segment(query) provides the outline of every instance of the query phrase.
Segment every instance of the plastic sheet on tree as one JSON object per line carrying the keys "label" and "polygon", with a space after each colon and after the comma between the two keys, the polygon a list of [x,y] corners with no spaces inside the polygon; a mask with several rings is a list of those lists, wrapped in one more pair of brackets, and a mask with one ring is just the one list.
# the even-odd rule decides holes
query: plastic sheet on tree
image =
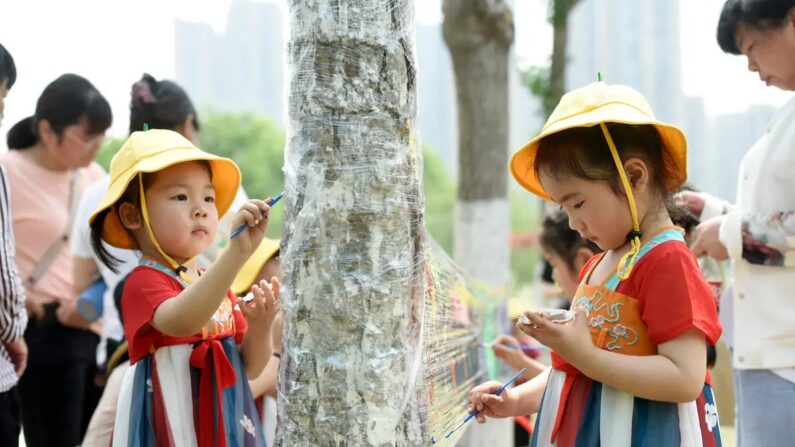
{"label": "plastic sheet on tree", "polygon": [[487,294],[467,283],[449,259],[426,239],[421,178],[421,152],[418,144],[413,2],[409,0],[290,0],[288,120],[285,156],[285,218],[281,258],[284,275],[284,347],[279,375],[277,446],[414,446],[431,444],[465,416],[465,396],[474,383],[484,378],[485,362],[478,340],[481,330],[495,331]]}

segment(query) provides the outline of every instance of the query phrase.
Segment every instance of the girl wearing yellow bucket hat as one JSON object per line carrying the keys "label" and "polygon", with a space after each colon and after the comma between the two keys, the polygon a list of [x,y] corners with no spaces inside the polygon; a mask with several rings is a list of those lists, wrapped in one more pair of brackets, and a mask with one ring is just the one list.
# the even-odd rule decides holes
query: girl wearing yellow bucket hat
{"label": "girl wearing yellow bucket hat", "polygon": [[270,357],[270,326],[275,316],[279,292],[279,280],[253,287],[254,299],[249,303],[238,302],[229,289],[237,273],[264,237],[269,208],[265,201],[249,200],[234,217],[234,227],[248,223],[249,229],[233,240],[210,268],[200,272],[194,260],[214,239],[219,217],[227,211],[239,187],[240,173],[233,161],[203,152],[178,133],[165,130],[134,132],[111,161],[110,184],[99,206],[90,219],[92,242],[99,258],[113,269],[114,261],[101,242],[120,248],[141,250],[141,264],[129,275],[122,298],[122,311],[132,367],[126,372],[119,399],[112,445],[139,445],[153,439],[157,445],[196,445],[201,446],[264,445],[261,427],[246,378],[256,378]]}
{"label": "girl wearing yellow bucket hat", "polygon": [[681,229],[673,227],[666,206],[667,196],[686,180],[686,141],[680,129],[656,120],[644,98],[631,88],[597,82],[565,94],[538,136],[512,156],[510,168],[515,179],[530,192],[560,205],[569,216],[569,226],[606,251],[590,259],[582,269],[571,309],[577,311],[574,322],[554,323],[544,313],[526,312],[519,328],[553,350],[553,367],[529,382],[498,396],[492,395],[501,385],[494,381],[473,388],[469,401],[481,411],[478,421],[485,422],[485,416],[502,417],[539,411],[532,446],[608,445],[613,446],[646,445],[721,445],[716,410],[706,366],[705,339],[714,344],[721,331],[712,294],[683,238]]}

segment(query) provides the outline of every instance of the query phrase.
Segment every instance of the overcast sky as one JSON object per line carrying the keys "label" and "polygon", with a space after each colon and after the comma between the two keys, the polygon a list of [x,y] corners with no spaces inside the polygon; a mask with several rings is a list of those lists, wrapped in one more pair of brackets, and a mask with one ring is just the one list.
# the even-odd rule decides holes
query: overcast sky
{"label": "overcast sky", "polygon": [[[0,18],[0,42],[10,50],[16,60],[19,77],[6,102],[6,116],[0,129],[0,150],[5,150],[5,133],[12,124],[33,112],[36,100],[46,84],[64,72],[76,72],[91,80],[109,100],[117,118],[110,134],[125,135],[130,86],[145,70],[159,78],[174,77],[174,19],[210,23],[218,32],[222,32],[231,0],[5,0]],[[753,103],[781,104],[791,95],[763,85],[754,74],[747,72],[745,58],[723,54],[715,43],[714,28],[723,0],[680,1],[682,44],[683,88],[688,95],[704,96],[709,113],[737,112]],[[519,57],[532,63],[541,63],[548,58],[551,45],[551,31],[545,20],[547,0],[513,0],[516,28],[516,51]],[[418,21],[426,24],[442,20],[440,0],[416,0]]]}

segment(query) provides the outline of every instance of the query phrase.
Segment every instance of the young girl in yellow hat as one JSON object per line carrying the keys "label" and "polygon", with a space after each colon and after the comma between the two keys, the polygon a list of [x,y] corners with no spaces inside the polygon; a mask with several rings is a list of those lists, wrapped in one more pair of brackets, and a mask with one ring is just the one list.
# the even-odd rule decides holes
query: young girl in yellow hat
{"label": "young girl in yellow hat", "polygon": [[512,157],[510,168],[516,180],[532,193],[559,204],[568,215],[571,227],[606,251],[593,257],[582,269],[571,308],[576,311],[575,321],[564,323],[550,321],[546,313],[526,312],[519,328],[554,351],[552,367],[529,382],[494,396],[500,384],[492,381],[473,388],[469,398],[481,424],[487,417],[503,417],[538,412],[532,446],[720,446],[717,414],[706,366],[705,340],[714,344],[721,332],[714,300],[694,257],[685,244],[681,229],[673,226],[666,205],[668,195],[686,180],[686,141],[680,129],[656,120],[644,98],[631,88],[598,82],[565,94],[540,134]]}
{"label": "young girl in yellow hat", "polygon": [[249,229],[238,235],[207,271],[199,271],[194,260],[214,239],[219,217],[228,210],[239,187],[240,175],[237,166],[230,160],[201,151],[179,134],[165,129],[133,133],[111,162],[110,185],[100,205],[90,219],[92,242],[98,257],[112,268],[115,260],[103,247],[101,240],[115,247],[141,250],[142,260],[127,281],[122,299],[125,332],[132,366],[126,373],[120,394],[113,438],[113,446],[157,445],[162,446],[265,446],[262,431],[246,378],[256,378],[271,355],[270,326],[277,312],[279,282],[261,282],[252,288],[254,299],[249,303],[237,300],[229,289],[236,274],[264,237],[269,208],[265,201],[249,200],[239,211],[233,221],[234,228],[248,223]]}

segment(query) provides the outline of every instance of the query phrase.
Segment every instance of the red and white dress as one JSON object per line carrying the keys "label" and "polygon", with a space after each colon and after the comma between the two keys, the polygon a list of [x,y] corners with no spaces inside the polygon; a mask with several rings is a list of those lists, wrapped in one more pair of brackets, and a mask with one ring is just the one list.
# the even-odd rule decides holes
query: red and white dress
{"label": "red and white dress", "polygon": [[113,446],[198,446],[205,447],[226,446],[265,447],[265,441],[237,345],[241,343],[247,327],[245,317],[235,307],[235,296],[230,292],[201,332],[189,337],[171,337],[157,331],[150,324],[157,306],[166,300],[177,296],[188,285],[168,268],[145,259],[131,274],[125,286],[122,302],[122,312],[132,368],[127,371],[121,388],[113,437]]}

